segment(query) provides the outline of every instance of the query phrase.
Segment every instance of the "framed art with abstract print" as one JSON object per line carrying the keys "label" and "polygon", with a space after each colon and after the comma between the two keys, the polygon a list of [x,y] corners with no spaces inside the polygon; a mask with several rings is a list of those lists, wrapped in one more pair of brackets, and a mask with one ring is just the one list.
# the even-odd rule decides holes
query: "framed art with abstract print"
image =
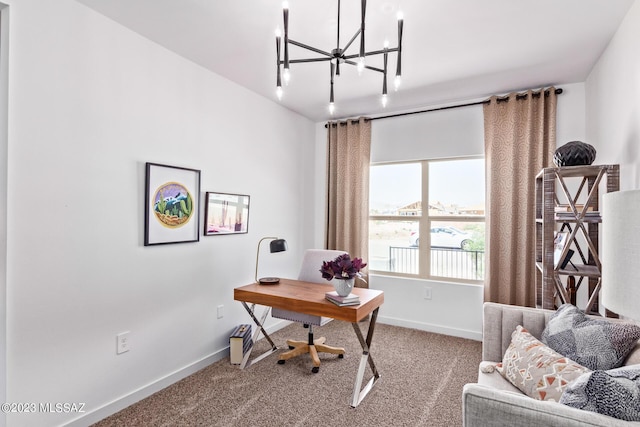
{"label": "framed art with abstract print", "polygon": [[200,171],[191,169],[152,163],[146,163],[145,200],[145,231],[144,246],[162,244],[179,243],[199,241],[199,215]]}
{"label": "framed art with abstract print", "polygon": [[207,192],[206,196],[204,234],[206,236],[215,235],[248,233],[249,202],[250,198],[248,195],[243,195],[211,192]]}

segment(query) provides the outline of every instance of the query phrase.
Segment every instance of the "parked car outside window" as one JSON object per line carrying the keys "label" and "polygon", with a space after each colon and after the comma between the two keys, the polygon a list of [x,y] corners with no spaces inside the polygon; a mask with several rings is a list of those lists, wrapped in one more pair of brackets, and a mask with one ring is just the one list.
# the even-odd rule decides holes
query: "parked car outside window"
{"label": "parked car outside window", "polygon": [[[431,227],[431,247],[455,248],[465,250],[469,250],[472,243],[471,235],[454,227],[448,226],[443,227]],[[419,246],[419,232],[411,232],[409,242],[411,246]]]}

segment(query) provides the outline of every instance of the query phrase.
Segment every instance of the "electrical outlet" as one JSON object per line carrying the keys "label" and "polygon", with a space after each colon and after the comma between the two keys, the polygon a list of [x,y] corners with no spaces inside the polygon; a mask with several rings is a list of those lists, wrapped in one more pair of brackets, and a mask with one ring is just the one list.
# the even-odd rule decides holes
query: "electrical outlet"
{"label": "electrical outlet", "polygon": [[431,300],[432,298],[432,288],[430,287],[424,287],[423,291],[423,295],[424,299]]}
{"label": "electrical outlet", "polygon": [[130,349],[130,336],[129,338],[130,331],[128,331],[117,334],[116,339],[117,337],[117,354],[121,354],[129,351]]}
{"label": "electrical outlet", "polygon": [[223,318],[224,314],[224,305],[218,305],[217,308],[217,317],[218,319]]}

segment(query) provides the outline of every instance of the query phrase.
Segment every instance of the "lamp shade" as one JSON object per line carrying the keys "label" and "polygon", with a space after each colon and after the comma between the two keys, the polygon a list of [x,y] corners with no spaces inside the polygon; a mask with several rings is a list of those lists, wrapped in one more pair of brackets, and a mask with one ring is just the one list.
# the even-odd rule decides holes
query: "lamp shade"
{"label": "lamp shade", "polygon": [[270,242],[270,252],[273,253],[282,252],[287,250],[288,248],[286,240],[282,239],[277,239]]}
{"label": "lamp shade", "polygon": [[640,190],[632,190],[607,193],[603,195],[602,228],[602,304],[609,310],[628,318],[640,320]]}

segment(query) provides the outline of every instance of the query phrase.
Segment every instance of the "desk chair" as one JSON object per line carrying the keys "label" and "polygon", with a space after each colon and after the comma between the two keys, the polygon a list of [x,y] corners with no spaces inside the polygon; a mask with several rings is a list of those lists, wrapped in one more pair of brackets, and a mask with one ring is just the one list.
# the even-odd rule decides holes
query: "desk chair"
{"label": "desk chair", "polygon": [[[344,348],[333,347],[325,345],[325,337],[314,339],[313,330],[314,325],[321,326],[326,324],[333,319],[325,317],[310,315],[276,308],[272,308],[272,316],[274,317],[302,323],[308,328],[308,341],[286,340],[290,350],[280,354],[278,364],[284,364],[286,360],[304,354],[309,353],[312,359],[313,365],[312,372],[315,373],[319,372],[320,360],[318,356],[318,352],[323,352],[337,354],[339,358],[343,358],[345,352]],[[310,249],[306,251],[303,260],[298,279],[304,281],[324,284],[328,282],[322,277],[320,270],[323,262],[332,260],[346,251]]]}

